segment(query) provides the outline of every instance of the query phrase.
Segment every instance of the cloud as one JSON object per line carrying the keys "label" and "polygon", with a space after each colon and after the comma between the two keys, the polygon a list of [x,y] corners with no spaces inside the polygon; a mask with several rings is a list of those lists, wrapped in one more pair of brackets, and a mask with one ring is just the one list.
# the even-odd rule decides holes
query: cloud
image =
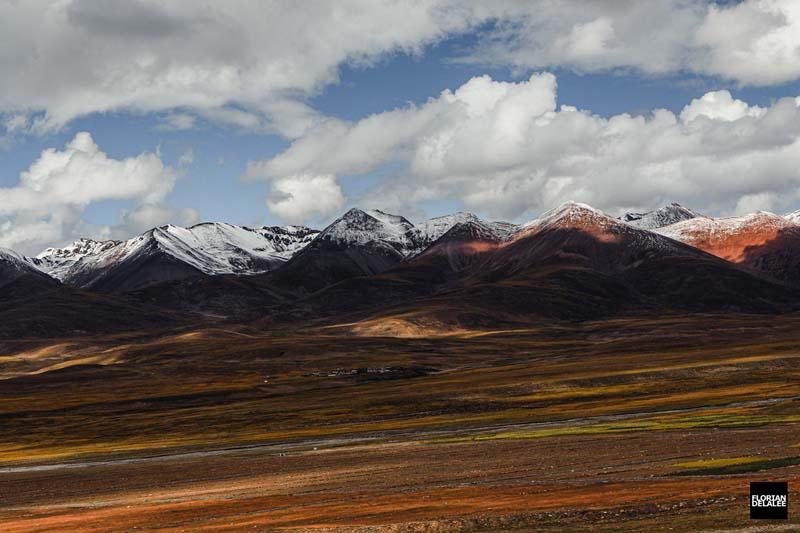
{"label": "cloud", "polygon": [[178,167],[182,168],[191,165],[194,161],[194,152],[192,147],[189,147],[183,152],[179,158],[177,163]]}
{"label": "cloud", "polygon": [[1,115],[24,117],[26,132],[39,133],[61,128],[75,118],[98,112],[121,111],[166,113],[160,126],[177,130],[195,127],[198,117],[250,130],[274,132],[295,139],[322,119],[303,102],[338,80],[340,65],[370,66],[391,53],[422,54],[427,45],[467,31],[478,31],[477,44],[456,60],[512,67],[520,70],[559,67],[587,73],[621,69],[659,75],[689,72],[719,76],[748,85],[771,85],[799,79],[800,69],[797,53],[800,42],[800,8],[794,0],[749,0],[726,6],[694,0],[595,0],[470,2],[463,0],[421,0],[413,3],[384,0],[358,0],[293,2],[226,1],[224,9],[211,0],[175,0],[166,4],[143,0],[74,0],[62,1],[0,2],[0,19],[5,22],[0,38]]}
{"label": "cloud", "polygon": [[194,128],[196,124],[196,120],[195,116],[185,113],[170,113],[160,119],[158,126],[159,129],[169,131],[180,131]]}
{"label": "cloud", "polygon": [[270,212],[287,223],[300,224],[305,223],[316,218],[325,217],[341,209],[345,201],[341,188],[333,175],[314,175],[303,174],[283,177],[272,181],[272,191],[267,200],[267,205]]}
{"label": "cloud", "polygon": [[797,79],[800,75],[800,4],[794,0],[748,0],[728,6],[710,5],[704,19],[694,34],[696,53],[690,64],[694,70],[735,80],[746,85],[773,85]]}
{"label": "cloud", "polygon": [[566,0],[559,2],[506,2],[494,28],[485,34],[476,48],[463,56],[461,60],[480,64],[507,65],[529,69],[564,67],[581,72],[599,72],[616,69],[633,69],[649,74],[666,74],[684,70],[688,59],[696,52],[687,41],[687,36],[692,36],[706,16],[706,6],[702,1],[656,0],[641,2],[630,0],[599,0],[588,2],[577,0]]}
{"label": "cloud", "polygon": [[488,33],[474,50],[462,57],[462,61],[496,65],[501,64],[527,68],[567,67],[580,72],[598,72],[620,69],[659,75],[691,72],[707,76],[718,76],[744,85],[761,86],[781,84],[800,78],[800,5],[794,0],[745,0],[724,5],[712,1],[658,0],[639,2],[632,0],[599,0],[591,2],[566,0],[561,2],[511,2],[504,5],[495,30]]}
{"label": "cloud", "polygon": [[584,201],[611,211],[654,208],[667,201],[678,201],[713,212],[736,212],[748,206],[778,210],[795,206],[800,199],[800,98],[784,98],[764,109],[733,98],[728,91],[712,92],[687,104],[680,115],[657,109],[647,116],[618,115],[605,118],[568,105],[557,106],[556,77],[543,72],[518,83],[498,82],[487,76],[475,77],[454,91],[445,91],[421,106],[410,106],[373,115],[354,123],[333,119],[321,122],[272,159],[250,162],[246,176],[252,179],[268,179],[276,183],[302,175],[363,175],[390,164],[399,170],[365,195],[365,199],[410,207],[428,201],[460,199],[467,207],[500,218],[519,219],[566,200]]}
{"label": "cloud", "polygon": [[196,224],[199,219],[197,211],[190,208],[173,208],[159,204],[142,204],[133,209],[124,211],[119,224],[108,229],[109,236],[113,238],[126,239],[133,235],[142,233],[152,228],[169,223],[182,226],[190,226]]}
{"label": "cloud", "polygon": [[759,117],[766,111],[762,108],[757,106],[751,106],[742,100],[734,99],[727,90],[706,93],[702,98],[695,99],[681,111],[680,117],[683,122],[689,122],[700,116],[715,120],[734,121],[747,116]]}
{"label": "cloud", "polygon": [[[435,0],[423,0],[412,4],[370,0],[291,2],[255,2],[232,0],[223,7],[211,0],[177,0],[165,4],[144,0],[73,0],[55,3],[44,0],[0,3],[0,19],[6,22],[0,35],[0,75],[5,80],[0,100],[0,113],[43,113],[43,128],[57,129],[77,117],[96,112],[123,110],[142,112],[181,110],[182,115],[195,114],[249,127],[270,124],[272,113],[286,113],[287,100],[299,101],[338,79],[338,66],[345,62],[366,66],[393,52],[419,53],[424,46],[471,25],[472,9],[450,9]],[[173,126],[187,126],[188,118],[179,115],[171,118]]]}
{"label": "cloud", "polygon": [[[156,213],[169,214],[162,203],[175,184],[176,174],[172,168],[164,165],[157,155],[147,152],[123,159],[113,159],[101,150],[88,132],[80,132],[61,150],[47,149],[22,173],[16,186],[0,189],[0,245],[16,249],[25,253],[35,253],[46,245],[65,242],[77,237],[88,236],[100,237],[123,233],[125,226],[143,220],[146,215],[152,221],[157,220]],[[90,204],[107,200],[133,200],[137,206],[127,214],[119,227],[100,227],[86,223],[80,216]]]}

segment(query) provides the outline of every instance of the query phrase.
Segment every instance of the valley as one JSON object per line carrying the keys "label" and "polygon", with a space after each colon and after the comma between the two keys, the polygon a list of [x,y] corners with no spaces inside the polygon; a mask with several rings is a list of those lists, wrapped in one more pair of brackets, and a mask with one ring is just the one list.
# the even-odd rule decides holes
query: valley
{"label": "valley", "polygon": [[99,532],[120,527],[221,530],[305,528],[369,530],[377,526],[406,530],[529,528],[558,530],[568,523],[577,529],[658,531],[685,524],[738,528],[746,518],[747,482],[762,478],[798,479],[800,410],[800,318],[745,315],[633,317],[505,330],[477,330],[402,338],[363,336],[352,326],[287,328],[258,333],[239,328],[209,328],[176,335],[135,335],[63,340],[56,345],[27,340],[4,344],[0,441],[0,470],[5,494],[0,515],[6,531],[58,530],[75,526]]}

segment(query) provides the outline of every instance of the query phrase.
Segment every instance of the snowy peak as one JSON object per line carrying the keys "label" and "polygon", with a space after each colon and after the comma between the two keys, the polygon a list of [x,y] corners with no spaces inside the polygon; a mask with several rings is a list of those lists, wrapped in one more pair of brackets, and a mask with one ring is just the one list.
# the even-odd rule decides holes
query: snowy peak
{"label": "snowy peak", "polygon": [[332,223],[320,233],[317,239],[319,243],[332,244],[339,246],[366,245],[370,244],[391,249],[403,256],[407,255],[419,247],[419,230],[410,222],[402,216],[389,214],[379,210],[363,210],[354,207]]}
{"label": "snowy peak", "polygon": [[519,233],[528,233],[554,227],[577,228],[583,229],[594,228],[606,228],[620,225],[620,222],[606,214],[586,204],[570,201],[564,203],[557,207],[542,214],[539,218],[529,221],[521,226]]}
{"label": "snowy peak", "polygon": [[152,230],[153,237],[161,250],[207,274],[252,274],[266,271],[287,260],[297,251],[314,239],[318,232],[305,227],[293,226],[287,228],[273,227],[252,228],[223,223],[203,223],[187,228],[169,225]]}
{"label": "snowy peak", "polygon": [[458,224],[482,222],[477,216],[471,213],[465,212],[457,212],[455,213],[431,218],[419,226],[421,232],[432,242],[440,238]]}
{"label": "snowy peak", "polygon": [[687,241],[693,237],[718,238],[751,232],[768,232],[795,225],[795,223],[783,217],[764,211],[753,213],[741,216],[711,218],[713,217],[700,216],[656,229],[656,232],[678,240]]}
{"label": "snowy peak", "polygon": [[62,248],[48,248],[36,256],[37,259],[64,260],[68,259],[75,260],[88,255],[93,255],[118,244],[121,241],[111,240],[98,241],[91,239],[82,238],[73,242],[72,244]]}
{"label": "snowy peak", "polygon": [[99,241],[91,239],[82,238],[75,241],[71,244],[62,248],[48,248],[29,260],[34,265],[40,270],[60,280],[64,279],[71,268],[84,257],[95,256],[120,244],[120,241],[112,240]]}
{"label": "snowy peak", "polygon": [[343,246],[358,245],[362,246],[368,244],[396,252],[405,258],[410,258],[420,253],[456,227],[463,226],[464,235],[471,232],[491,240],[505,240],[518,229],[517,225],[504,222],[485,222],[472,213],[462,212],[432,218],[416,226],[402,216],[394,215],[378,210],[364,210],[353,208],[321,232],[318,241]]}
{"label": "snowy peak", "polygon": [[36,276],[49,281],[55,283],[53,280],[43,273],[25,257],[12,250],[4,248],[0,248],[0,287],[27,274]]}
{"label": "snowy peak", "polygon": [[619,219],[637,228],[651,230],[673,224],[681,221],[704,216],[694,211],[684,207],[677,203],[672,203],[653,211],[642,213],[627,213]]}
{"label": "snowy peak", "polygon": [[753,256],[758,248],[765,246],[787,232],[796,233],[800,227],[793,222],[775,214],[763,211],[742,216],[713,218],[709,217],[699,217],[683,221],[654,230],[663,235],[690,245],[727,260],[739,263],[747,261],[749,256]]}
{"label": "snowy peak", "polygon": [[12,268],[22,270],[24,270],[32,268],[23,256],[10,249],[0,247],[0,261],[3,266],[7,268]]}
{"label": "snowy peak", "polygon": [[512,233],[518,229],[518,225],[505,222],[488,222],[481,219],[472,213],[466,212],[455,212],[457,213],[432,218],[418,226],[426,242],[431,243],[437,240],[460,225],[473,226],[482,228],[482,231],[489,231],[494,239],[504,240],[508,238]]}
{"label": "snowy peak", "polygon": [[800,210],[799,210],[784,214],[783,217],[784,218],[789,221],[796,224],[800,224]]}
{"label": "snowy peak", "polygon": [[65,248],[49,248],[33,259],[39,269],[68,283],[74,283],[84,286],[90,285],[105,271],[123,264],[160,254],[166,256],[208,275],[225,274],[255,274],[274,269],[314,239],[318,232],[301,226],[252,228],[223,223],[203,223],[187,228],[171,225],[158,227],[125,241],[93,241],[89,239],[82,239]]}
{"label": "snowy peak", "polygon": [[441,242],[445,241],[450,242],[469,242],[473,241],[490,242],[497,242],[505,240],[506,235],[497,231],[490,223],[486,223],[478,219],[459,222],[451,226],[449,230],[437,240]]}

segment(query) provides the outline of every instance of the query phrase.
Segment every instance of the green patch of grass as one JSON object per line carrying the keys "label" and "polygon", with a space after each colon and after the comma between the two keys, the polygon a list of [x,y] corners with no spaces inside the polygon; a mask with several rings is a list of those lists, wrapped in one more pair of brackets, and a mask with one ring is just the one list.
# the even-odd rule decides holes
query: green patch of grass
{"label": "green patch of grass", "polygon": [[699,460],[673,464],[674,467],[687,469],[698,468],[702,468],[725,467],[735,465],[761,461],[762,459],[755,457],[738,457],[734,458],[725,458],[717,459]]}
{"label": "green patch of grass", "polygon": [[677,418],[642,420],[597,424],[581,426],[568,426],[549,428],[525,430],[507,431],[469,436],[440,439],[434,439],[438,443],[511,439],[532,439],[550,437],[582,435],[622,433],[644,431],[660,431],[709,428],[716,427],[723,428],[746,427],[754,427],[772,424],[793,423],[800,422],[800,415],[753,415],[731,414],[714,414]]}
{"label": "green patch of grass", "polygon": [[675,473],[671,475],[678,476],[713,475],[728,475],[754,472],[785,467],[789,466],[800,465],[800,457],[795,456],[775,459],[765,459],[723,466],[719,466],[686,470]]}

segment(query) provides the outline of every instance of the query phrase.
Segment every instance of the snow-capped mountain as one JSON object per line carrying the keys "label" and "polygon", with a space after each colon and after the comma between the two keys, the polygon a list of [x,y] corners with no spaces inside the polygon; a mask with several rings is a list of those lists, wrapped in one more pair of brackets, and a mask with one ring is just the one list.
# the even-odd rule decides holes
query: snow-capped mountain
{"label": "snow-capped mountain", "polygon": [[[45,250],[32,261],[43,271],[71,285],[82,287],[96,287],[107,284],[107,290],[118,290],[120,283],[128,290],[151,283],[200,275],[233,274],[246,275],[268,271],[283,263],[317,235],[317,231],[297,226],[251,228],[222,223],[204,223],[187,228],[170,225],[155,228],[126,241],[98,241],[81,240],[66,248]],[[148,273],[132,271],[135,264],[140,270],[145,263]]]}
{"label": "snow-capped mountain", "polygon": [[676,203],[672,203],[653,211],[642,213],[627,213],[619,218],[623,221],[635,227],[650,230],[670,225],[681,221],[704,216],[694,211],[684,207]]}
{"label": "snow-capped mountain", "polygon": [[72,286],[116,291],[137,289],[153,283],[209,275],[229,274],[248,275],[267,272],[277,268],[313,242],[315,249],[363,249],[371,256],[366,272],[377,271],[418,254],[456,225],[467,222],[485,227],[499,239],[506,239],[517,227],[512,224],[500,222],[484,222],[471,213],[458,213],[431,219],[417,226],[405,218],[378,210],[362,210],[353,208],[333,222],[321,232],[300,226],[251,228],[223,223],[203,223],[187,228],[171,225],[159,227],[124,241],[81,239],[64,248],[49,248],[27,261],[43,272]]}
{"label": "snow-capped mountain", "polygon": [[678,240],[709,253],[775,279],[793,283],[800,282],[800,225],[790,218],[763,211],[742,216],[714,218],[708,217],[700,217],[657,229],[656,231],[671,238]]}
{"label": "snow-capped mountain", "polygon": [[464,212],[455,212],[457,213],[432,218],[423,223],[418,226],[425,242],[432,243],[444,235],[458,225],[469,224],[474,224],[487,229],[496,238],[502,240],[506,239],[517,230],[519,226],[515,224],[504,222],[490,222],[484,221],[472,213]]}
{"label": "snow-capped mountain", "polygon": [[156,230],[154,237],[166,250],[207,274],[252,274],[267,271],[289,259],[292,255],[309,243],[319,233],[315,230],[299,226],[250,228],[223,223],[203,223],[187,228],[169,225]]}
{"label": "snow-capped mountain", "polygon": [[615,226],[619,224],[618,222],[601,211],[583,203],[570,201],[567,201],[557,207],[545,212],[538,217],[525,223],[520,226],[518,233],[526,233],[532,231],[539,231],[554,226],[574,226],[597,225],[606,226],[610,225]]}
{"label": "snow-capped mountain", "polygon": [[[0,287],[18,279],[19,278],[28,275],[44,280],[49,280],[50,278],[44,274],[28,261],[25,257],[10,249],[0,248]],[[50,280],[53,284],[57,284],[57,282]]]}
{"label": "snow-capped mountain", "polygon": [[[223,223],[203,223],[188,228],[166,225],[124,241],[98,241],[83,238],[64,248],[49,248],[32,259],[7,252],[5,257],[13,257],[15,263],[29,264],[69,285],[110,291],[133,290],[158,282],[221,274],[250,275],[272,271],[301,254],[285,277],[299,284],[302,277],[320,272],[318,283],[310,283],[309,290],[349,277],[380,273],[403,261],[409,261],[442,239],[455,243],[484,243],[474,249],[486,249],[487,244],[505,245],[533,234],[550,230],[577,229],[602,240],[626,238],[648,249],[662,248],[671,242],[659,237],[656,233],[706,251],[727,260],[749,264],[743,257],[744,252],[754,257],[754,248],[775,239],[779,232],[783,240],[800,232],[800,212],[788,214],[784,217],[762,212],[742,217],[710,218],[674,203],[649,213],[630,213],[618,219],[584,204],[568,202],[523,225],[484,221],[473,214],[462,212],[436,217],[415,225],[406,218],[379,210],[351,209],[320,232],[300,226],[251,228]],[[447,247],[448,253],[461,252],[463,245]],[[777,260],[771,256],[759,262]]]}
{"label": "snow-capped mountain", "polygon": [[776,237],[783,230],[796,227],[795,223],[783,217],[767,212],[762,211],[755,213],[732,217],[698,217],[655,229],[658,233],[693,246],[733,262],[740,262],[748,249],[761,245]]}
{"label": "snow-capped mountain", "polygon": [[578,230],[601,242],[605,242],[629,240],[631,244],[644,248],[661,249],[673,248],[673,243],[652,232],[626,223],[586,204],[577,202],[568,201],[557,207],[544,213],[538,218],[523,224],[520,228],[512,237],[512,241],[547,232],[570,230]]}
{"label": "snow-capped mountain", "polygon": [[800,224],[800,210],[799,210],[784,214],[783,217],[784,218],[791,222],[798,224]]}
{"label": "snow-capped mountain", "polygon": [[28,261],[44,272],[57,279],[62,280],[66,277],[69,270],[73,265],[84,257],[97,255],[120,244],[120,241],[114,240],[97,241],[92,239],[82,238],[63,248],[48,248],[34,257],[28,259]]}
{"label": "snow-capped mountain", "polygon": [[458,212],[453,214],[435,217],[416,225],[401,216],[389,214],[379,210],[362,210],[355,208],[350,210],[322,231],[319,236],[319,240],[344,245],[369,245],[383,248],[397,254],[401,258],[410,258],[420,253],[456,226],[463,225],[477,225],[489,232],[497,239],[504,240],[518,229],[517,225],[504,222],[486,222],[469,212]]}
{"label": "snow-capped mountain", "polygon": [[369,246],[383,248],[388,252],[404,257],[417,251],[423,244],[420,231],[408,220],[401,216],[389,214],[376,209],[366,210],[352,208],[319,233],[317,242],[339,246]]}

